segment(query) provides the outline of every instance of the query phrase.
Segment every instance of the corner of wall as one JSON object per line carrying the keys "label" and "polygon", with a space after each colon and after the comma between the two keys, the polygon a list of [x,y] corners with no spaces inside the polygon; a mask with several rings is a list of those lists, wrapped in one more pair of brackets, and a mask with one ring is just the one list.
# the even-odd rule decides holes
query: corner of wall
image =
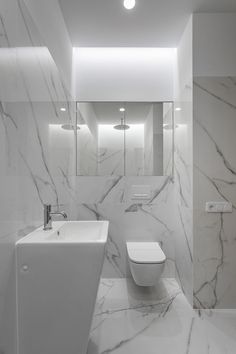
{"label": "corner of wall", "polygon": [[193,249],[192,245],[193,241],[192,199],[192,168],[193,170],[192,157],[193,152],[192,143],[192,53],[192,17],[191,15],[180,40],[177,50],[177,54],[174,80],[175,108],[174,112],[175,126],[175,176],[176,198],[176,223],[175,242],[176,264],[176,275],[185,294],[189,302],[192,304],[193,298]]}

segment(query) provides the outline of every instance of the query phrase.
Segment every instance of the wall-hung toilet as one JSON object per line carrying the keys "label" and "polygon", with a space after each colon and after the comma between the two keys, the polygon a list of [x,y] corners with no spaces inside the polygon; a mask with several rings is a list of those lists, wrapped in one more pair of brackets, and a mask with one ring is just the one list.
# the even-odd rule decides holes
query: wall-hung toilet
{"label": "wall-hung toilet", "polygon": [[158,242],[127,242],[127,250],[129,262],[131,273],[136,284],[140,286],[153,286],[157,284],[163,272],[165,264],[166,257],[160,246]]}

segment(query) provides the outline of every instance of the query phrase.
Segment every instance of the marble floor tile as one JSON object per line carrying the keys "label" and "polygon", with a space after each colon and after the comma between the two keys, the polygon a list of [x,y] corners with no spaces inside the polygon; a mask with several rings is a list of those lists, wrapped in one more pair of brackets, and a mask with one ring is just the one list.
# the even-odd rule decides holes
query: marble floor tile
{"label": "marble floor tile", "polygon": [[131,279],[102,279],[100,284],[91,332],[88,350],[88,354],[106,354],[110,353],[121,354],[173,354],[211,354],[236,353],[236,311],[194,311],[190,306],[175,279],[163,279],[158,287],[150,289],[140,288],[135,285]]}

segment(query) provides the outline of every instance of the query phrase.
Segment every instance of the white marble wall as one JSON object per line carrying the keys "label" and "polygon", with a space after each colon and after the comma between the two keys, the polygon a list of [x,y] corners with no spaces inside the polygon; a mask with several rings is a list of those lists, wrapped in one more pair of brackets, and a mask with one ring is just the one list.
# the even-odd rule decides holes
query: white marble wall
{"label": "white marble wall", "polygon": [[182,36],[177,51],[177,62],[175,86],[176,93],[175,108],[175,153],[174,158],[175,172],[174,176],[176,191],[176,219],[175,242],[176,267],[177,275],[183,290],[190,303],[192,303],[193,291],[193,278],[192,274],[193,270],[193,242],[192,197],[192,174],[193,162],[192,155],[193,151],[192,142],[192,123],[193,119],[192,108],[193,106],[192,91],[192,18],[191,17]]}
{"label": "white marble wall", "polygon": [[[68,94],[47,48],[43,47],[40,37],[22,1],[9,0],[0,2],[0,78],[1,82],[0,95],[0,158],[1,168],[0,177],[1,181],[0,186],[0,293],[0,352],[6,354],[14,354],[16,350],[16,337],[15,284],[14,245],[16,240],[37,226],[42,223],[42,203],[48,201],[55,203],[60,203],[56,183],[57,178],[65,180],[65,176],[70,173],[72,166],[70,162],[71,151],[63,151],[62,157],[57,148],[51,146],[52,142],[49,125],[68,123],[73,119],[71,105],[68,99]],[[67,113],[63,114],[59,109],[62,105],[67,107]]]}
{"label": "white marble wall", "polygon": [[[83,177],[69,178],[70,183],[70,187],[63,191],[65,199],[71,198],[69,204],[65,206],[68,210],[71,219],[106,219],[110,221],[109,234],[109,239],[103,273],[103,277],[121,277],[130,275],[126,252],[126,241],[131,240],[142,241],[155,240],[160,242],[167,256],[167,262],[165,272],[165,276],[170,277],[175,275],[174,258],[174,218],[170,218],[170,210],[173,214],[173,194],[174,186],[169,177],[139,177],[138,179],[134,177],[114,177]],[[144,203],[139,200],[132,200],[131,191],[131,185],[138,183],[143,184],[150,184],[152,191],[152,197]],[[61,190],[63,186],[60,184],[59,189]]]}
{"label": "white marble wall", "polygon": [[[50,122],[59,121],[63,123],[65,119],[56,117],[53,112],[53,105],[49,102],[7,102],[1,101],[0,110],[0,124],[1,146],[0,158],[1,166],[1,185],[0,189],[1,201],[0,264],[1,271],[0,282],[1,295],[0,302],[0,307],[6,314],[0,313],[0,318],[6,326],[9,316],[13,316],[12,311],[15,300],[13,291],[8,292],[9,287],[11,290],[14,283],[14,278],[11,273],[14,269],[14,244],[16,240],[34,227],[42,223],[42,204],[46,202],[50,202],[55,205],[60,203],[56,182],[56,178],[65,178],[70,171],[71,166],[70,161],[71,149],[59,149],[52,144],[52,136],[50,130]],[[12,347],[7,347],[6,353],[12,354]],[[8,306],[9,296],[12,296],[12,301]],[[10,338],[8,343],[14,343]],[[6,338],[2,329],[1,333]]]}
{"label": "white marble wall", "polygon": [[[236,233],[235,229],[236,201],[236,141],[235,137],[236,127],[236,77],[195,77],[194,82],[194,305],[198,308],[236,308],[236,286],[235,281],[236,259]],[[206,201],[230,201],[233,205],[233,214],[218,213],[214,214],[205,213],[205,205]]]}

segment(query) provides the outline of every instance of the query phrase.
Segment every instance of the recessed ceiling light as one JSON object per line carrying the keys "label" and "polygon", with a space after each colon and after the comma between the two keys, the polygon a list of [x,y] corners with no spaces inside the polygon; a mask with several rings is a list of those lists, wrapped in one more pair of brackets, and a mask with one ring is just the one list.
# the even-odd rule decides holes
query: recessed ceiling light
{"label": "recessed ceiling light", "polygon": [[126,9],[130,10],[134,8],[135,7],[136,1],[134,0],[124,0],[123,4]]}
{"label": "recessed ceiling light", "polygon": [[183,110],[179,107],[176,107],[175,110],[176,111],[180,111]]}
{"label": "recessed ceiling light", "polygon": [[119,112],[125,112],[125,108],[123,107],[122,106],[119,110],[121,111]]}
{"label": "recessed ceiling light", "polygon": [[64,111],[65,113],[66,109],[65,107],[61,107],[60,109],[63,113]]}

